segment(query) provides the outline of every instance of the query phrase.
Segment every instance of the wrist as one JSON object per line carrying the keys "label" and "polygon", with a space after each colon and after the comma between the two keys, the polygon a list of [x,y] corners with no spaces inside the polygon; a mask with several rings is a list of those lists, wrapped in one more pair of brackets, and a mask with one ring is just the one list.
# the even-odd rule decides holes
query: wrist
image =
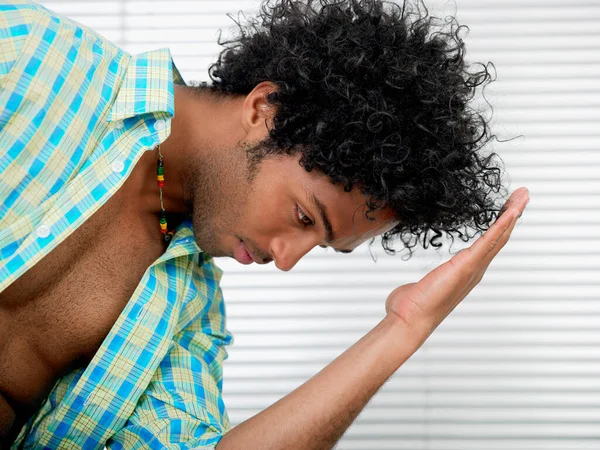
{"label": "wrist", "polygon": [[393,353],[399,353],[398,358],[401,359],[404,357],[404,361],[414,354],[423,344],[429,335],[426,327],[422,327],[413,324],[409,324],[395,312],[390,310],[380,324],[389,329],[390,343]]}

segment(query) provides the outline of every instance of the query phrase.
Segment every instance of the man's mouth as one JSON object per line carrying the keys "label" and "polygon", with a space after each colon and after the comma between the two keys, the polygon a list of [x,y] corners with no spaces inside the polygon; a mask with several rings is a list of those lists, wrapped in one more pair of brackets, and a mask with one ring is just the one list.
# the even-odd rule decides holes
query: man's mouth
{"label": "man's mouth", "polygon": [[234,258],[240,263],[246,265],[253,263],[254,261],[248,250],[242,241],[240,241],[234,250]]}

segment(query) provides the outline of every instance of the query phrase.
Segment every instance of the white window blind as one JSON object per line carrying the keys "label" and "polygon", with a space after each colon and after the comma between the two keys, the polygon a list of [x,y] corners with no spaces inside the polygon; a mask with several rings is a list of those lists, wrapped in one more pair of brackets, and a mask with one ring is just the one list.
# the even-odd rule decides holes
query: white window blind
{"label": "white window blind", "polygon": [[[510,242],[492,264],[483,281],[372,400],[338,445],[339,449],[517,450],[540,449],[600,449],[600,82],[600,0],[458,0],[455,5],[439,0],[426,2],[434,12],[456,10],[460,22],[469,25],[468,58],[472,61],[494,61],[499,77],[486,91],[494,107],[495,130],[502,137],[523,137],[493,147],[504,158],[512,189],[527,185],[532,199]],[[351,255],[339,255],[317,248],[289,273],[278,273],[274,267],[243,267],[230,260],[221,260],[229,326],[236,339],[225,367],[224,398],[234,425],[261,411],[311,377],[383,318],[385,298],[394,287],[415,281],[448,258],[448,252],[420,251],[408,262],[387,255],[376,244],[377,263],[373,262],[366,246]],[[90,26],[132,54],[167,46],[186,80],[208,80],[206,70],[220,49],[216,43],[219,27],[225,37],[234,23],[224,14],[242,10],[252,16],[258,1],[80,1],[45,0],[40,3]]]}

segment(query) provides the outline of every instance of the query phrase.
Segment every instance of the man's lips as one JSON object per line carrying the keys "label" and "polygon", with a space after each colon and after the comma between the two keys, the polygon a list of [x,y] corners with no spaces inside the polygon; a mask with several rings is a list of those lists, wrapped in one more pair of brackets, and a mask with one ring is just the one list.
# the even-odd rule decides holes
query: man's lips
{"label": "man's lips", "polygon": [[244,244],[240,241],[234,250],[234,257],[239,263],[247,265],[252,263],[254,261],[248,250]]}

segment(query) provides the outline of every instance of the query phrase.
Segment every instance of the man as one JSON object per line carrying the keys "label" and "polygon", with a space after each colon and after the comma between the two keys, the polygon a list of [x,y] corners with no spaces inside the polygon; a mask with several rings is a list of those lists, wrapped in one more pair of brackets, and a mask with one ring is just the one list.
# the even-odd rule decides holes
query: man
{"label": "man", "polygon": [[[331,448],[373,395],[480,280],[490,262],[506,242],[529,197],[525,188],[514,193],[501,216],[492,194],[500,192],[499,170],[480,149],[491,138],[486,122],[467,105],[475,88],[489,79],[487,71],[468,73],[462,58],[462,43],[453,30],[431,34],[432,18],[372,0],[357,2],[277,2],[263,5],[260,21],[244,28],[211,69],[213,85],[185,86],[166,48],[133,57],[84,26],[26,0],[0,4],[0,435],[4,444],[20,448],[137,448],[312,449]],[[304,385],[258,415],[231,430],[222,398],[222,364],[231,336],[225,326],[224,304],[218,284],[220,273],[210,256],[231,256],[243,264],[274,262],[280,270],[289,270],[317,244],[348,252],[379,234],[388,250],[395,236],[410,250],[419,242],[436,246],[443,231],[468,240],[468,228],[487,232],[474,245],[418,282],[398,288],[386,299],[386,316],[371,332]]]}

